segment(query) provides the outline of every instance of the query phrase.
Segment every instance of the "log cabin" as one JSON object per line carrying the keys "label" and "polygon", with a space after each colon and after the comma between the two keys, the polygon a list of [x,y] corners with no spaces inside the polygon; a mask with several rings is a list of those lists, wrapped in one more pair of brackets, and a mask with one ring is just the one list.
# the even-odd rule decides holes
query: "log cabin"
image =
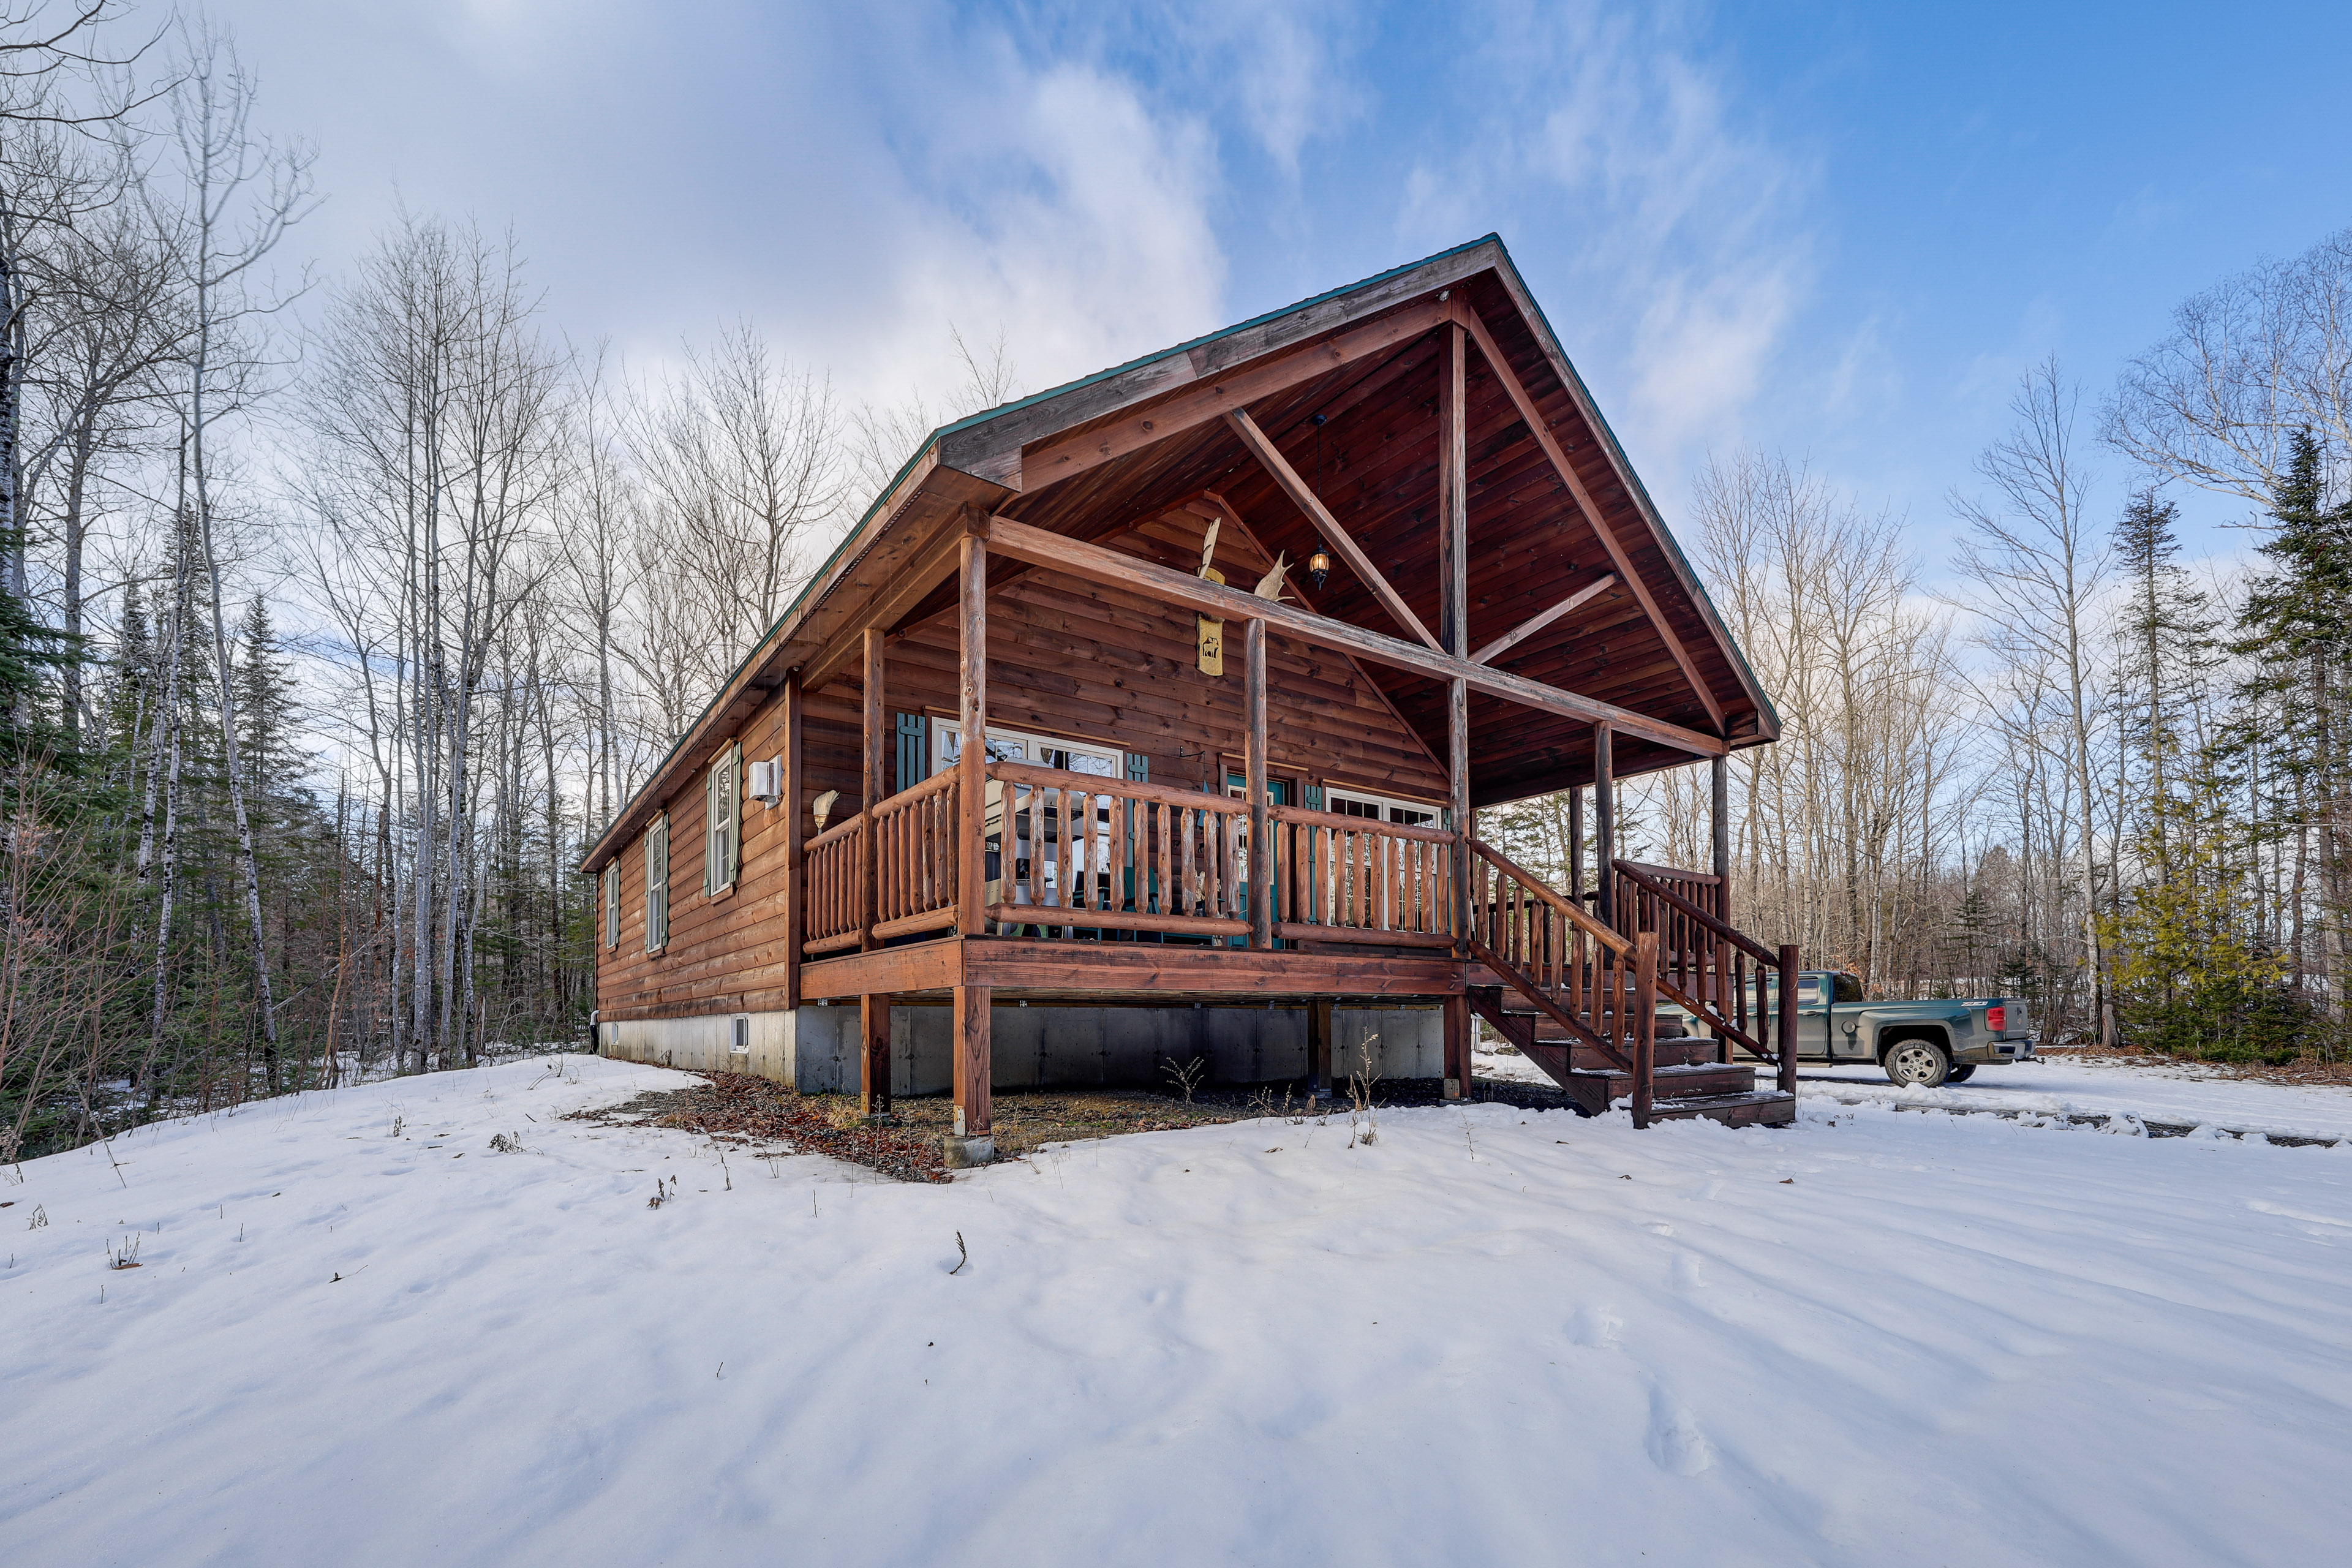
{"label": "log cabin", "polygon": [[[1791,1118],[1796,953],[1741,935],[1727,901],[1726,757],[1778,737],[1777,715],[1496,237],[1490,237],[940,428],[929,437],[597,841],[581,868],[601,879],[594,1040],[604,1054],[857,1093],[876,1118],[900,1094],[952,1093],[951,1163],[990,1158],[992,1088],[1161,1080],[1171,1063],[1231,1084],[1290,1082],[1318,1095],[1355,1070],[1472,1093],[1472,1017],[1483,1017],[1586,1110],[1780,1122]],[[1580,850],[1612,846],[1616,780],[1694,764],[1713,771],[1714,865],[1674,869]],[[1564,889],[1520,868],[1475,833],[1479,808],[1569,790],[1580,852]]]}

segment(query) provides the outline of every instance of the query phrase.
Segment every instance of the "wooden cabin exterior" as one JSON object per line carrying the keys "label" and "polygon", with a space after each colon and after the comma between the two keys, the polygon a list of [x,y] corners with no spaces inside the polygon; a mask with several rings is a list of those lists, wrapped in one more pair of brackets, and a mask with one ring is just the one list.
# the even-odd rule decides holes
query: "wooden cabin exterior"
{"label": "wooden cabin exterior", "polygon": [[[855,1088],[878,1116],[895,1093],[951,1090],[962,1154],[987,1157],[992,1085],[1152,1079],[1160,1063],[1206,1053],[1222,1079],[1329,1083],[1380,1041],[1376,1071],[1469,1088],[1471,1016],[1485,1016],[1591,1110],[1630,1094],[1636,1114],[1787,1120],[1790,1019],[1755,1011],[1796,955],[1757,946],[1729,924],[1722,872],[1605,863],[1568,889],[1549,887],[1475,837],[1475,809],[1557,789],[1589,790],[1604,845],[1618,777],[1709,763],[1721,801],[1727,752],[1775,739],[1778,719],[1494,236],[940,430],[926,443],[594,847],[582,868],[602,879],[596,1038],[608,1055],[760,1072],[812,1088]],[[1702,1016],[1706,1037],[1658,1040],[1661,998]],[[1780,1060],[1782,1083],[1761,1091],[1738,1055]]]}

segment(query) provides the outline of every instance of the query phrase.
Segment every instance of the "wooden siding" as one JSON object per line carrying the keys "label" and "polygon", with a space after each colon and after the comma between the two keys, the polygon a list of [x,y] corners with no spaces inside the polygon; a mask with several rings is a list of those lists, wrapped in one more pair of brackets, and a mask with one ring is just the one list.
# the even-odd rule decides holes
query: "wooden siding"
{"label": "wooden siding", "polygon": [[[1094,742],[1145,756],[1153,783],[1222,788],[1224,770],[1238,769],[1246,737],[1240,660],[1221,679],[1196,670],[1194,620],[1150,600],[1041,572],[1009,569],[989,598],[991,723]],[[776,1010],[784,1000],[784,810],[744,800],[740,866],[734,891],[712,899],[700,892],[705,846],[701,779],[691,776],[667,801],[671,825],[671,940],[661,955],[645,953],[642,840],[622,847],[624,921],[620,946],[600,951],[598,997],[604,1019]],[[1328,780],[1389,795],[1442,802],[1446,782],[1429,752],[1348,658],[1268,637],[1269,761],[1273,775],[1307,784]],[[862,683],[855,669],[805,698],[803,794],[790,807],[806,813],[825,790],[842,793],[830,821],[839,822],[866,805],[860,797]],[[958,653],[953,616],[940,613],[887,640],[884,710],[953,717]],[[1186,523],[1156,521],[1109,540],[1116,549],[1198,565],[1200,533]],[[747,763],[782,752],[782,692],[764,700],[733,733]],[[1216,563],[1234,583],[1254,584],[1271,562],[1229,526],[1219,538]],[[893,791],[919,781],[892,777]]]}

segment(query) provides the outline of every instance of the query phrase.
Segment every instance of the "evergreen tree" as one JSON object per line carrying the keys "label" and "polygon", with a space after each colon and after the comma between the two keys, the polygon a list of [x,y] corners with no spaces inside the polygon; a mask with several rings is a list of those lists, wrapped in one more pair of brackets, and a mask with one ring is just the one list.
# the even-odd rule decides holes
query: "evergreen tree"
{"label": "evergreen tree", "polygon": [[[2289,827],[2315,839],[2321,996],[2339,1000],[2352,972],[2352,944],[2347,926],[2347,773],[2341,752],[2347,741],[2346,678],[2352,666],[2352,502],[2330,502],[2324,449],[2308,429],[2294,436],[2285,472],[2275,487],[2271,514],[2277,527],[2262,548],[2270,568],[2252,584],[2240,616],[2234,651],[2255,661],[2255,672],[2242,693],[2242,708],[2270,713],[2273,728],[2263,736],[2274,776],[2271,785],[2292,790]],[[2340,999],[2322,1048],[2331,1053],[2347,1027]],[[2310,972],[2312,956],[2299,950],[2291,955],[2297,976]]]}

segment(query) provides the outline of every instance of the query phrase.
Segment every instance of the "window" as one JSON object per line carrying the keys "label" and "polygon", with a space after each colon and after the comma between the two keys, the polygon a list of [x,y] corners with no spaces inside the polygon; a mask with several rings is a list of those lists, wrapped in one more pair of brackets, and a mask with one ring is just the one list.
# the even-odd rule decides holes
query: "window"
{"label": "window", "polygon": [[668,817],[664,814],[656,816],[646,831],[645,841],[646,903],[646,946],[647,952],[659,952],[667,944],[668,904]]}
{"label": "window", "polygon": [[740,745],[730,743],[706,776],[706,830],[704,849],[705,895],[714,895],[731,889],[738,876],[740,858]]}
{"label": "window", "polygon": [[[1084,742],[1048,737],[991,726],[987,730],[988,755],[990,761],[1015,761],[1105,777],[1124,777],[1123,753],[1116,748]],[[961,756],[961,742],[960,723],[957,720],[936,718],[932,720],[931,773],[952,768]]]}
{"label": "window", "polygon": [[1325,790],[1326,809],[1331,813],[1401,825],[1431,827],[1439,826],[1439,807],[1385,796],[1328,784]]}
{"label": "window", "polygon": [[622,918],[620,862],[617,857],[607,863],[603,873],[604,943],[607,948],[618,947]]}
{"label": "window", "polygon": [[[1015,784],[1007,791],[992,783],[987,805],[986,831],[989,880],[1011,879],[1006,902],[1061,905],[1068,897],[1063,876],[1063,811],[1093,817],[1092,831],[1069,858],[1074,865],[1081,858],[1097,868],[1088,901],[1107,901],[1111,896],[1109,868],[1115,858],[1111,796],[1095,796],[1091,814],[1055,795],[1042,808],[1033,805],[1033,786]],[[1115,747],[992,727],[986,732],[988,757],[1113,779],[1128,777],[1126,755]],[[931,763],[934,773],[955,766],[962,752],[961,728],[957,720],[934,719],[931,723]],[[1013,824],[1013,851],[1008,870],[1003,826],[1009,803]]]}

